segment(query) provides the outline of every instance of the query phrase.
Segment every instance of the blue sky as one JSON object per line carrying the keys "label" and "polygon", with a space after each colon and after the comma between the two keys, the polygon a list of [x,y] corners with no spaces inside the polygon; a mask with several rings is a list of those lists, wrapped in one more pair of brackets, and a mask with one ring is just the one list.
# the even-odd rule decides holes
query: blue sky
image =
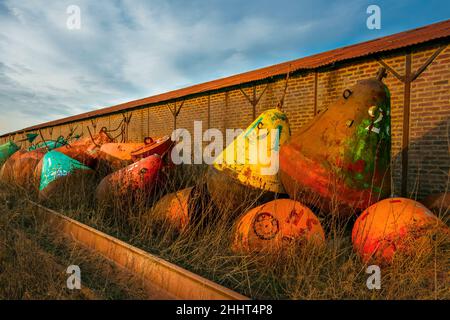
{"label": "blue sky", "polygon": [[[79,1],[75,0],[31,1],[0,0],[0,134],[19,129],[35,124],[152,95],[163,92],[313,54],[399,32],[450,18],[450,1],[312,1],[292,0],[288,1],[186,0],[161,1],[115,0]],[[366,26],[367,8],[371,3],[381,7],[381,30],[369,30]],[[69,5],[77,5],[81,10],[81,30],[69,30],[66,25],[68,15],[66,11]]]}

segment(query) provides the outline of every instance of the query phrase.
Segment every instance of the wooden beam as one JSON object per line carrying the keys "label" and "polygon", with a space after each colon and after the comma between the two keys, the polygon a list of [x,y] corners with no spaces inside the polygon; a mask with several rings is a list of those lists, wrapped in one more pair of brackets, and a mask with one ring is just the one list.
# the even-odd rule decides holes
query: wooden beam
{"label": "wooden beam", "polygon": [[266,91],[269,85],[269,83],[267,83],[262,92],[256,99],[256,105],[257,105],[262,97]]}
{"label": "wooden beam", "polygon": [[210,94],[208,94],[207,105],[207,113],[208,111],[207,115],[208,119],[207,117],[207,125],[208,129],[210,129],[211,115],[211,98]]}
{"label": "wooden beam", "polygon": [[256,107],[257,103],[256,98],[256,87],[254,84],[253,89],[253,95],[252,112],[252,119],[255,120],[256,116]]}
{"label": "wooden beam", "polygon": [[183,105],[184,105],[185,100],[184,99],[181,103],[181,104],[177,109],[177,102],[174,102],[174,105],[173,110],[169,104],[166,105],[170,112],[172,113],[174,122],[173,121],[174,126],[174,130],[176,130],[177,122],[177,117],[179,114]]}
{"label": "wooden beam", "polygon": [[[282,96],[278,103],[277,108],[282,109],[283,105],[284,107],[284,102],[287,91],[289,79],[290,77],[290,71],[287,73],[286,77],[285,84]],[[289,66],[289,70],[290,70],[291,66],[290,68]]]}
{"label": "wooden beam", "polygon": [[411,79],[411,53],[412,52],[408,51],[405,57],[404,96],[403,119],[402,147],[402,170],[401,193],[403,197],[407,196],[408,178],[409,145],[410,125],[410,101]]}
{"label": "wooden beam", "polygon": [[183,106],[185,102],[185,100],[183,100],[177,110],[176,103],[175,104],[175,110],[176,110],[175,114],[176,118],[179,114],[181,110],[181,109]]}
{"label": "wooden beam", "polygon": [[317,98],[318,92],[318,74],[317,70],[315,70],[314,75],[314,105],[313,107],[314,117],[317,113],[317,106],[318,102]]}
{"label": "wooden beam", "polygon": [[396,72],[396,71],[383,61],[380,57],[376,57],[376,59],[380,65],[381,64],[384,67],[390,72],[399,80],[404,83],[405,81],[405,76],[402,76]]}
{"label": "wooden beam", "polygon": [[256,87],[255,85],[253,86],[252,97],[251,97],[248,95],[240,87],[239,89],[244,96],[252,106],[252,109],[253,119],[256,119],[256,107],[262,97],[266,91],[269,85],[269,83],[268,82],[259,96],[256,95]]}
{"label": "wooden beam", "polygon": [[413,81],[433,62],[436,58],[446,47],[446,45],[443,45],[437,49],[433,54],[434,55],[430,56],[428,60],[414,73],[411,78],[411,82]]}
{"label": "wooden beam", "polygon": [[246,92],[241,89],[243,88],[239,88],[240,91],[251,105],[253,105],[253,101],[251,97],[250,97],[245,93]]}
{"label": "wooden beam", "polygon": [[220,300],[249,300],[247,297],[211,281],[129,244],[102,232],[34,202],[28,200],[29,203],[35,207],[34,214],[35,218],[49,227],[53,231],[74,243],[80,245],[94,253],[107,259],[120,268],[129,272],[142,280],[144,287],[153,296],[163,297],[167,299]]}

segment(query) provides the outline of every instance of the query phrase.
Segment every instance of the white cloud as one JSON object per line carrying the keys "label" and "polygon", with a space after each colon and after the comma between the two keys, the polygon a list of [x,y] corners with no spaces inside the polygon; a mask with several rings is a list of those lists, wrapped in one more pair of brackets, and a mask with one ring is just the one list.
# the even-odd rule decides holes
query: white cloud
{"label": "white cloud", "polygon": [[[182,87],[188,85],[225,76],[301,56],[307,51],[308,45],[331,38],[343,30],[333,30],[328,27],[334,25],[354,14],[355,9],[345,12],[325,11],[319,16],[311,16],[308,11],[298,13],[298,18],[285,19],[271,14],[270,10],[265,13],[249,11],[243,14],[239,7],[206,1],[202,2],[138,1],[38,1],[30,2],[7,0],[0,7],[0,134],[42,122]],[[74,3],[81,7],[81,30],[67,30],[66,25],[66,7]],[[321,39],[317,39],[316,34],[322,30],[328,30]],[[292,1],[296,6],[300,2]]]}

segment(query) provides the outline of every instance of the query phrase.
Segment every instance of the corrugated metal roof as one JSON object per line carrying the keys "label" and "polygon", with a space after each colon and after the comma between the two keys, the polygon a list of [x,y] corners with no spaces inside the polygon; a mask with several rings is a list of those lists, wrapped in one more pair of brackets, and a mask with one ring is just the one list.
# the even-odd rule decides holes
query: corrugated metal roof
{"label": "corrugated metal roof", "polygon": [[361,43],[344,47],[298,59],[228,77],[215,80],[168,92],[137,100],[132,101],[109,107],[37,125],[14,132],[10,134],[26,131],[30,131],[46,127],[80,120],[102,115],[123,111],[145,105],[158,103],[179,98],[193,94],[197,94],[255,81],[261,80],[297,71],[314,69],[342,61],[371,55],[377,53],[390,51],[414,45],[439,39],[450,37],[450,20],[447,20],[433,24]]}

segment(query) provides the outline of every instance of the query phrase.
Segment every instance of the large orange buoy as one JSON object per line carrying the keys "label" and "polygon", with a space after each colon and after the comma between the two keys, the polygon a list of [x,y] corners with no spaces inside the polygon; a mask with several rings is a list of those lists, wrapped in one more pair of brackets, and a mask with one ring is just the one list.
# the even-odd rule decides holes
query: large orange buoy
{"label": "large orange buoy", "polygon": [[26,151],[24,150],[18,150],[18,151],[11,155],[5,162],[2,166],[0,170],[0,181],[2,181],[9,184],[15,184],[14,171],[14,165],[16,161],[18,161],[22,155],[26,153]]}
{"label": "large orange buoy", "polygon": [[148,218],[157,220],[164,223],[164,226],[171,228],[179,232],[183,232],[194,222],[197,210],[198,210],[198,202],[201,197],[201,193],[198,187],[190,187],[176,192],[168,194],[161,198],[148,213]]}
{"label": "large orange buoy", "polygon": [[438,228],[444,227],[443,223],[425,207],[420,203],[410,199],[402,198],[389,198],[381,201],[371,206],[367,209],[357,218],[352,231],[352,241],[355,250],[362,258],[365,263],[371,260],[382,263],[390,263],[396,253],[413,254],[418,252],[423,249],[427,250],[431,248],[427,235]]}
{"label": "large orange buoy", "polygon": [[101,146],[99,153],[99,159],[105,161],[112,170],[115,171],[119,170],[129,165],[133,162],[132,157],[132,152],[144,146],[144,143],[106,143]]}
{"label": "large orange buoy", "polygon": [[[387,197],[390,193],[390,153],[391,149],[390,126],[390,95],[386,86],[381,80],[385,74],[381,69],[377,78],[362,80],[352,87],[344,91],[342,96],[337,101],[321,112],[305,125],[291,138],[290,142],[282,146],[280,150],[280,174],[281,180],[288,194],[294,199],[299,199],[318,206],[325,211],[329,211],[341,215],[364,209],[380,199]],[[339,207],[339,212],[332,210]]]}
{"label": "large orange buoy", "polygon": [[113,140],[107,133],[104,127],[100,132],[92,137],[89,136],[58,148],[54,150],[64,154],[78,161],[91,168],[95,168],[98,162],[99,154],[100,149],[103,144],[113,142]]}
{"label": "large orange buoy", "polygon": [[323,229],[319,220],[309,208],[296,201],[288,199],[278,199],[252,209],[240,218],[237,223],[232,248],[234,252],[246,253],[251,252],[261,252],[274,253],[278,252],[284,247],[293,243],[301,243],[304,241],[319,244],[324,243],[325,237]]}
{"label": "large orange buoy", "polygon": [[158,181],[160,171],[162,167],[162,161],[160,155],[154,155],[143,159],[126,167],[107,176],[101,181],[96,190],[96,196],[98,203],[107,204],[115,200],[122,200],[126,196],[133,198],[138,192],[142,192],[144,194],[152,191]]}
{"label": "large orange buoy", "polygon": [[41,148],[21,154],[19,158],[14,162],[13,167],[13,177],[14,183],[23,188],[28,190],[33,189],[33,186],[41,179],[35,180],[34,175],[35,169],[36,167],[47,152],[47,149]]}

